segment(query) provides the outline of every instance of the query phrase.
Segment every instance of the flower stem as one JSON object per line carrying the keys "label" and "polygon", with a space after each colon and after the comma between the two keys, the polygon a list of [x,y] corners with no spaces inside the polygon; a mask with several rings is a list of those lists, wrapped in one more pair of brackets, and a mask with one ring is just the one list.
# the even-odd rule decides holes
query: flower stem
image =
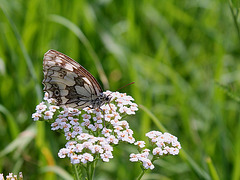
{"label": "flower stem", "polygon": [[73,165],[73,168],[75,180],[81,180],[81,177],[79,175],[78,169],[80,169],[76,167],[79,165]]}
{"label": "flower stem", "polygon": [[92,177],[92,180],[94,175],[97,162],[97,160],[93,162],[92,161],[91,170],[91,179]]}
{"label": "flower stem", "polygon": [[91,169],[90,171],[91,165],[90,167],[89,163],[87,163],[86,174],[87,172],[87,179],[90,180],[91,180],[92,176],[91,175]]}
{"label": "flower stem", "polygon": [[138,177],[137,180],[140,180],[145,173],[146,171],[147,170],[142,168],[142,172],[141,173]]}

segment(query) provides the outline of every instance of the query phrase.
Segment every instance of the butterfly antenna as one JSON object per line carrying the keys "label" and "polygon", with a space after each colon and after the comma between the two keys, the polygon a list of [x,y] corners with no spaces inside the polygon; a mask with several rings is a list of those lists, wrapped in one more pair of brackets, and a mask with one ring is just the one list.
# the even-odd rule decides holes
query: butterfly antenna
{"label": "butterfly antenna", "polygon": [[114,92],[126,87],[127,86],[135,83],[136,82],[132,82],[130,83],[129,83],[121,87],[110,93],[107,97],[109,96]]}
{"label": "butterfly antenna", "polygon": [[133,82],[129,83],[121,87],[114,91],[117,91],[123,88],[125,88],[125,87],[135,83],[136,82]]}

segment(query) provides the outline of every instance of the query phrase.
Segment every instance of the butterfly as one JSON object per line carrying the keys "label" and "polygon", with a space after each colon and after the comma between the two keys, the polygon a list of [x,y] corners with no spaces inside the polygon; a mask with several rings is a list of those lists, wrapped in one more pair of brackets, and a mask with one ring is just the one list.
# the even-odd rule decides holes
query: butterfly
{"label": "butterfly", "polygon": [[99,108],[104,104],[110,102],[111,98],[109,95],[104,94],[102,89],[98,81],[94,78],[92,74],[88,72],[85,68],[75,61],[69,57],[62,53],[55,50],[50,50],[45,53],[43,61],[43,67],[44,77],[43,82],[44,88],[43,90],[48,93],[50,98],[53,98],[56,102],[56,106],[67,106],[73,108],[84,109],[82,108],[89,107],[94,109]]}

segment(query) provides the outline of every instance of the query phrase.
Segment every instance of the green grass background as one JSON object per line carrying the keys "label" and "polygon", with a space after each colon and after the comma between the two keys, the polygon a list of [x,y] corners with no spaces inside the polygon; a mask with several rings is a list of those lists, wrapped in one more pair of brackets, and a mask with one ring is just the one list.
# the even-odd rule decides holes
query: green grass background
{"label": "green grass background", "polygon": [[[67,159],[58,159],[57,151],[65,145],[64,137],[57,133],[50,130],[50,125],[43,122],[33,122],[31,116],[43,95],[41,82],[43,78],[42,61],[44,53],[51,48],[64,53],[76,60],[93,74],[103,85],[104,89],[115,90],[134,80],[134,84],[119,91],[126,92],[133,97],[140,108],[136,115],[128,119],[136,139],[145,140],[144,134],[151,130],[166,130],[179,138],[183,148],[179,156],[165,157],[155,163],[155,169],[146,173],[143,179],[240,179],[240,119],[239,115],[240,69],[240,49],[238,25],[238,1],[218,0],[166,0],[69,0],[0,0],[0,155],[0,172],[6,174],[10,172],[17,173],[22,170],[25,179],[67,179],[71,174],[72,169]],[[115,148],[114,157],[109,163],[100,163],[96,171],[95,179],[136,179],[141,170],[138,164],[129,162],[129,154],[135,149],[125,145],[121,145]]]}

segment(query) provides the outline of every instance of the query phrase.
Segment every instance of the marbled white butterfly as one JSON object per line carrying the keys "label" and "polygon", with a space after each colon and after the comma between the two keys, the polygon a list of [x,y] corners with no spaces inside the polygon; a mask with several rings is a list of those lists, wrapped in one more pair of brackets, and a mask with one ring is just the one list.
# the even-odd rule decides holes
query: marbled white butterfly
{"label": "marbled white butterfly", "polygon": [[103,91],[100,85],[97,81],[85,68],[69,57],[55,50],[50,50],[44,54],[43,65],[44,78],[42,83],[44,84],[44,91],[48,93],[50,98],[55,99],[56,105],[61,106],[65,105],[69,107],[81,109],[86,107],[95,108],[101,108],[99,107],[106,103],[109,103],[111,98],[103,93]]}

